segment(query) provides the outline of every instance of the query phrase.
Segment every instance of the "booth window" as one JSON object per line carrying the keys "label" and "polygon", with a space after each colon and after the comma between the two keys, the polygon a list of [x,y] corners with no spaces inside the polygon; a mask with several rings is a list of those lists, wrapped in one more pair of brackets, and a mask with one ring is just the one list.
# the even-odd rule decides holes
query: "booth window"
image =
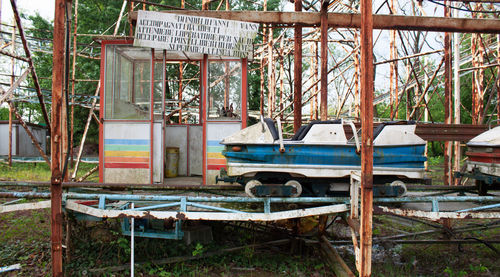
{"label": "booth window", "polygon": [[241,61],[229,61],[219,60],[217,61],[210,61],[208,69],[209,71],[208,109],[208,119],[215,120],[237,120],[241,119]]}
{"label": "booth window", "polygon": [[199,124],[200,120],[200,68],[200,61],[189,61],[185,62],[181,61],[169,61],[166,65],[167,78],[165,94],[166,120],[167,124]]}
{"label": "booth window", "polygon": [[105,119],[150,120],[151,73],[151,51],[146,49],[136,48],[125,46],[111,45],[106,47],[106,61],[104,95],[105,95]]}

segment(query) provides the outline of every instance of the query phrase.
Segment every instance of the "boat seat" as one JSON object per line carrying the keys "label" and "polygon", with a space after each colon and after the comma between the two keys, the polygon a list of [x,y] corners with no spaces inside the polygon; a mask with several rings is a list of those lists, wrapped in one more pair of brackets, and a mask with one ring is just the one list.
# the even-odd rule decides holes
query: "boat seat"
{"label": "boat seat", "polygon": [[312,127],[313,125],[318,124],[338,124],[342,123],[342,120],[340,119],[336,119],[336,120],[316,121],[311,121],[309,124],[301,126],[297,132],[294,135],[291,140],[303,140],[304,138]]}
{"label": "boat seat", "polygon": [[414,125],[415,123],[416,122],[412,120],[410,121],[393,121],[383,122],[377,126],[374,130],[373,135],[373,140],[375,140],[380,133],[381,133],[385,126],[390,125]]}
{"label": "boat seat", "polygon": [[299,140],[298,138],[300,137],[302,133],[309,125],[302,125],[294,135],[291,139],[292,140]]}
{"label": "boat seat", "polygon": [[273,120],[270,118],[264,118],[264,121],[267,125],[269,129],[274,140],[278,140],[279,138],[278,130],[277,130]]}

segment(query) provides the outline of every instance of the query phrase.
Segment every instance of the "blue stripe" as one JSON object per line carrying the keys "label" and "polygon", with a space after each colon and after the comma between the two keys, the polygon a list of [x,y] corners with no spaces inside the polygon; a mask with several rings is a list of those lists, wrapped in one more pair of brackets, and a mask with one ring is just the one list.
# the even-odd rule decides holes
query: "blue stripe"
{"label": "blue stripe", "polygon": [[[351,145],[319,145],[289,144],[285,145],[285,153],[279,153],[279,145],[267,144],[261,144],[259,145],[246,145],[247,151],[241,152],[234,152],[231,150],[221,152],[229,162],[272,164],[318,165],[355,166],[361,166],[361,158],[355,151],[355,146]],[[408,145],[406,146],[374,147],[373,160],[373,165],[379,167],[416,168],[424,168],[424,163],[426,160],[424,153],[425,145]]]}
{"label": "blue stripe", "polygon": [[220,144],[220,140],[208,140],[207,142],[207,146],[222,146],[224,145]]}
{"label": "blue stripe", "polygon": [[105,139],[104,141],[108,146],[108,144],[119,145],[150,145],[150,140],[144,139]]}

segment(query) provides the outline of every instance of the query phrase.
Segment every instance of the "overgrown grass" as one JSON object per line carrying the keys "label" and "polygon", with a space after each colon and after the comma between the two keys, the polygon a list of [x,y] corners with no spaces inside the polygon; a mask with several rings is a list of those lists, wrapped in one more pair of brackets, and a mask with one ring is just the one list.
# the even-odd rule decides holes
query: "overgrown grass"
{"label": "overgrown grass", "polygon": [[[37,181],[46,182],[50,181],[51,175],[50,166],[46,163],[22,163],[16,162],[9,166],[5,163],[0,163],[0,181]],[[76,178],[80,177],[98,164],[80,163],[78,174]],[[98,181],[98,172],[95,172],[85,180],[88,181]],[[69,172],[72,173],[73,169]]]}
{"label": "overgrown grass", "polygon": [[[323,259],[318,257],[312,250],[302,255],[293,255],[287,246],[256,249],[249,246],[240,251],[224,254],[187,262],[181,262],[170,264],[154,264],[148,261],[165,259],[171,257],[188,257],[199,256],[214,251],[237,246],[248,245],[259,242],[272,240],[273,235],[257,233],[220,223],[210,223],[213,229],[214,241],[208,244],[194,243],[188,246],[182,241],[142,238],[136,238],[135,245],[136,262],[141,264],[136,266],[136,273],[142,276],[333,276],[331,270],[324,263]],[[78,275],[86,273],[92,273],[97,276],[128,276],[128,269],[116,272],[106,271],[95,272],[95,270],[118,265],[127,265],[130,261],[130,241],[128,237],[122,236],[118,229],[118,220],[108,220],[103,222],[93,223],[77,223],[72,234],[74,239],[72,260],[67,265],[67,275]]]}

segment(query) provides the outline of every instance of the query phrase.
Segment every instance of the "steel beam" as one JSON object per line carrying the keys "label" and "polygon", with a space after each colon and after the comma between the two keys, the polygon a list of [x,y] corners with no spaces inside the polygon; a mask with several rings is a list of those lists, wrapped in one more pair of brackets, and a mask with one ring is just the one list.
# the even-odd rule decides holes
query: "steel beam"
{"label": "steel beam", "polygon": [[415,210],[408,210],[396,208],[392,208],[383,206],[373,207],[377,214],[393,214],[401,216],[410,217],[422,218],[434,221],[437,221],[445,219],[496,219],[500,218],[500,212],[442,212]]}
{"label": "steel beam", "polygon": [[[293,100],[294,122],[293,129],[296,133],[301,126],[302,112],[302,26],[296,25],[294,29],[294,96]],[[295,11],[299,13],[302,9],[302,0],[295,0]]]}
{"label": "steel beam", "polygon": [[[452,104],[451,96],[452,90],[452,68],[451,45],[451,40],[450,33],[446,32],[444,35],[444,69],[445,71],[444,76],[445,80],[444,89],[444,118],[446,124],[452,124],[452,114],[451,116]],[[451,154],[452,146],[450,141],[444,141],[444,174],[443,179],[444,185],[452,185],[451,166]],[[450,9],[448,5],[447,1],[445,1],[444,16],[448,19],[450,16]]]}
{"label": "steel beam", "polygon": [[61,120],[63,109],[62,101],[63,97],[63,78],[65,74],[64,66],[65,28],[65,13],[67,2],[64,0],[55,0],[54,32],[53,37],[53,52],[52,101],[51,156],[51,169],[52,173],[51,180],[51,236],[52,266],[53,276],[62,276],[62,222],[63,218],[62,211],[62,188],[61,155],[63,142]]}
{"label": "steel beam", "polygon": [[323,1],[321,8],[320,16],[321,24],[320,28],[321,36],[321,74],[320,79],[321,83],[320,87],[321,91],[320,96],[320,116],[321,120],[328,120],[328,107],[327,102],[328,96],[328,61],[328,1]]}
{"label": "steel beam", "polygon": [[[473,33],[500,33],[500,21],[496,19],[447,18],[438,17],[418,16],[382,15],[373,15],[373,29],[420,31],[452,32]],[[236,20],[266,24],[277,24],[291,27],[301,25],[305,27],[320,27],[320,13],[308,12],[243,11],[207,11],[185,10],[177,10],[173,11],[163,11],[161,12],[198,16],[211,17],[223,19]],[[328,26],[336,28],[361,28],[361,14],[335,13],[328,13]],[[137,18],[137,12],[132,12],[128,19],[134,22]]]}
{"label": "steel beam", "polygon": [[374,88],[373,55],[373,25],[372,4],[372,0],[362,0],[360,4],[361,8],[361,41],[360,45],[361,53],[361,125],[362,130],[361,165],[361,202],[360,235],[359,276],[363,277],[371,275],[371,259],[372,237],[373,177],[373,92]]}
{"label": "steel beam", "polygon": [[228,221],[272,221],[316,215],[338,213],[344,212],[348,211],[348,206],[344,204],[331,205],[327,206],[301,209],[268,213],[243,213],[221,212],[202,212],[162,211],[147,211],[125,210],[117,210],[99,209],[80,204],[74,201],[67,201],[66,206],[67,209],[97,217],[104,218],[119,218],[130,217],[139,218],[162,219],[191,220],[205,220]]}

